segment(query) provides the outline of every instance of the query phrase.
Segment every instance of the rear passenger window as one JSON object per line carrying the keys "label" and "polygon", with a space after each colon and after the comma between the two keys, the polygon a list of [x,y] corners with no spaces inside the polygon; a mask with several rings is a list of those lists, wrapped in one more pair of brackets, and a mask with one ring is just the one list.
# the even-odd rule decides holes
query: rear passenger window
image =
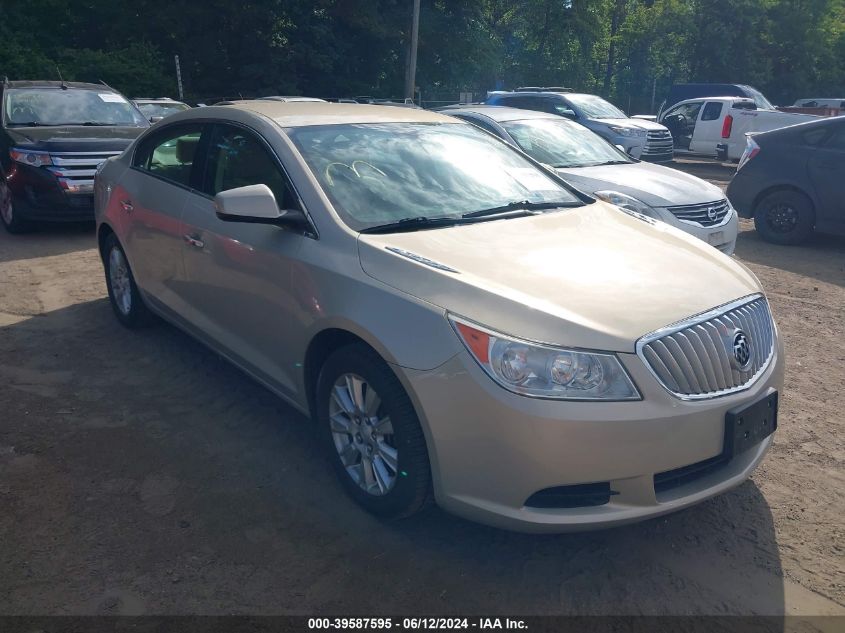
{"label": "rear passenger window", "polygon": [[174,126],[151,136],[141,142],[133,160],[133,166],[163,179],[185,186],[190,186],[192,169],[203,126],[195,124],[187,126]]}
{"label": "rear passenger window", "polygon": [[204,190],[212,196],[222,191],[258,184],[265,184],[273,193],[280,208],[285,209],[299,209],[299,204],[277,162],[270,152],[253,134],[239,128],[225,125],[219,125],[215,127],[209,150]]}
{"label": "rear passenger window", "polygon": [[705,105],[701,120],[704,121],[711,121],[719,119],[721,115],[723,104],[719,102],[709,102]]}

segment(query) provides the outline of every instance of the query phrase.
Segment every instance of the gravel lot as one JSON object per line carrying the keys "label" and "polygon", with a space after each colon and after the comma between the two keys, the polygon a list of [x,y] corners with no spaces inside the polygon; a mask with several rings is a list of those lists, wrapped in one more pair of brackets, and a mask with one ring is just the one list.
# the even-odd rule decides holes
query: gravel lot
{"label": "gravel lot", "polygon": [[[767,289],[788,353],[787,388],[782,397],[781,425],[774,447],[753,479],[736,490],[690,510],[634,526],[594,533],[556,536],[528,536],[477,526],[434,510],[410,522],[383,524],[357,509],[343,494],[322,458],[307,420],[187,336],[165,324],[137,333],[122,329],[110,312],[91,227],[53,228],[25,236],[0,235],[0,613],[6,614],[388,614],[845,614],[845,502],[845,239],[819,238],[806,247],[788,248],[764,244],[744,221],[736,255],[753,269]],[[683,165],[724,185],[730,174],[717,166]]]}

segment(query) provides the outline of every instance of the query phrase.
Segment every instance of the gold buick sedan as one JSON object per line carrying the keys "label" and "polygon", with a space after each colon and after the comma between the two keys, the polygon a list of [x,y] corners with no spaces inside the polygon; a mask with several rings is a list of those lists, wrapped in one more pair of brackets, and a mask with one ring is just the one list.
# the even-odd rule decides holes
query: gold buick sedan
{"label": "gold buick sedan", "polygon": [[98,239],[111,303],[119,322],[134,328],[161,316],[204,342],[312,419],[343,488],[364,508],[387,519],[411,515],[432,502],[463,517],[511,529],[552,532],[614,526],[675,511],[730,489],[747,479],[771,445],[783,376],[783,350],[761,285],[744,265],[671,226],[588,197],[516,149],[469,124],[432,112],[383,106],[253,101],[176,113],[142,134],[123,154],[105,162],[96,175],[95,194]]}

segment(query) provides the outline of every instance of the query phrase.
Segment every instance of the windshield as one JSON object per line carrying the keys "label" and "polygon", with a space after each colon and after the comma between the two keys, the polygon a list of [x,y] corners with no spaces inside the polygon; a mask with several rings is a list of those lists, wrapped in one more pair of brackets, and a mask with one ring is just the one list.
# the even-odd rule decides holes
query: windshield
{"label": "windshield", "polygon": [[47,88],[27,88],[6,90],[4,111],[6,126],[69,125],[99,125],[137,127],[145,127],[149,124],[141,115],[136,108],[120,95],[109,91],[104,88],[102,92],[94,90]]}
{"label": "windshield", "polygon": [[158,116],[162,117],[189,109],[191,109],[186,104],[178,103],[141,103],[137,105],[138,109],[143,113],[145,117],[149,118]]}
{"label": "windshield", "polygon": [[625,113],[610,103],[600,97],[593,95],[566,95],[566,99],[581,111],[582,115],[588,118],[628,118]]}
{"label": "windshield", "polygon": [[776,109],[761,92],[749,86],[744,86],[745,89],[753,100],[758,109],[770,110],[774,110]]}
{"label": "windshield", "polygon": [[359,231],[409,218],[459,218],[465,214],[519,202],[536,203],[559,202],[563,205],[582,204],[578,198],[549,175],[508,146],[469,124],[384,123],[314,126],[291,128],[286,130],[344,221],[352,228]]}
{"label": "windshield", "polygon": [[583,167],[614,163],[632,163],[629,158],[606,141],[583,126],[560,119],[529,119],[516,121],[500,122],[503,126],[525,152],[537,161],[559,168]]}

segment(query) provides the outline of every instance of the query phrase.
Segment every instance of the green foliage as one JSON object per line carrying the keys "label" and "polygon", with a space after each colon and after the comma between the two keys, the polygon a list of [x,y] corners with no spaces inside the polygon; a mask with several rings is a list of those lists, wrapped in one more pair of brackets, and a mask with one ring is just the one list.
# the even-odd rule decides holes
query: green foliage
{"label": "green foliage", "polygon": [[[845,0],[422,0],[417,80],[424,98],[454,100],[460,91],[475,91],[478,96],[497,85],[561,85],[605,95],[627,110],[650,111],[654,93],[657,106],[672,82],[708,81],[752,84],[780,104],[805,96],[840,96],[845,88]],[[412,0],[207,0],[201,3],[191,0],[4,0],[0,25],[0,72],[14,78],[57,78],[56,65],[67,80],[105,81],[131,96],[177,94],[173,56],[180,55],[186,97],[202,101],[273,94],[306,94],[330,97],[364,95],[396,97],[402,96]]]}

